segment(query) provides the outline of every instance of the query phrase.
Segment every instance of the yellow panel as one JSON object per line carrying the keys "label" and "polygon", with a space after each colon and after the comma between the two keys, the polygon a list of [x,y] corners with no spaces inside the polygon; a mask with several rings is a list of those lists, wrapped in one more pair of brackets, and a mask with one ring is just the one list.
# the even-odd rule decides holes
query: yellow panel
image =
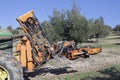
{"label": "yellow panel", "polygon": [[27,67],[29,72],[31,72],[34,68],[32,55],[31,49],[32,51],[31,45],[29,40],[26,41],[26,46],[27,58]]}
{"label": "yellow panel", "polygon": [[32,54],[31,49],[32,51],[31,45],[29,40],[27,40],[26,43],[26,47],[27,57],[27,61],[33,61]]}
{"label": "yellow panel", "polygon": [[33,68],[33,63],[31,62],[29,62],[27,63],[28,71],[29,72],[33,71],[34,67]]}
{"label": "yellow panel", "polygon": [[24,67],[26,67],[26,61],[27,63],[26,56],[26,49],[25,45],[22,45],[21,48],[21,57],[20,55],[21,65]]}
{"label": "yellow panel", "polygon": [[25,22],[27,18],[32,17],[33,17],[34,13],[33,14],[33,10],[30,11],[21,16],[16,19],[19,20],[23,22]]}

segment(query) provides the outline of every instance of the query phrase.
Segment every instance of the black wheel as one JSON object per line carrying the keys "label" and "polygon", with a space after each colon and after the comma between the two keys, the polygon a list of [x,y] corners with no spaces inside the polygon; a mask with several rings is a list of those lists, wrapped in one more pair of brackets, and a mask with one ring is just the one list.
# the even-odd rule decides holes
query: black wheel
{"label": "black wheel", "polygon": [[4,52],[1,52],[0,50],[0,80],[24,80],[23,75],[23,70],[20,64],[15,57],[8,54]]}

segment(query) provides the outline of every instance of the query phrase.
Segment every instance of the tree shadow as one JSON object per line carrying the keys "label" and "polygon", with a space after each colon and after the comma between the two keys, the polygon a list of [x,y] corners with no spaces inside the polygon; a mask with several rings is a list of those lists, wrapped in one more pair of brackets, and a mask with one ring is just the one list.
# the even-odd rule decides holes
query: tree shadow
{"label": "tree shadow", "polygon": [[89,77],[81,80],[120,80],[120,71],[115,68],[116,67],[112,67],[108,69],[101,70],[97,71],[101,74],[105,76],[103,77]]}
{"label": "tree shadow", "polygon": [[120,43],[112,43],[115,45],[120,45]]}
{"label": "tree shadow", "polygon": [[47,75],[45,74],[48,73],[56,75],[65,74],[79,72],[76,70],[67,70],[72,67],[65,67],[53,69],[48,67],[46,68],[42,68],[38,70],[36,70],[33,72],[29,73],[25,76],[25,80],[31,80],[27,77],[34,77],[38,75],[45,76],[43,75]]}
{"label": "tree shadow", "polygon": [[120,39],[120,37],[117,37],[113,38],[107,38],[112,40],[113,39]]}
{"label": "tree shadow", "polygon": [[97,43],[97,41],[89,40],[85,43]]}

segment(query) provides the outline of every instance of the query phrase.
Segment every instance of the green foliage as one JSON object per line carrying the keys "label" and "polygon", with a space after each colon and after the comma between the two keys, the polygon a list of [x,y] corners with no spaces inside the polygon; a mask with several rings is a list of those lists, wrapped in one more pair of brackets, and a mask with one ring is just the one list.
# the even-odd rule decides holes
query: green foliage
{"label": "green foliage", "polygon": [[59,41],[64,39],[65,40],[73,40],[77,43],[85,41],[87,41],[88,35],[88,33],[86,33],[88,30],[88,22],[86,18],[80,14],[79,7],[78,9],[77,5],[74,4],[71,10],[61,11],[55,9],[53,12],[53,15],[51,16],[49,16],[49,21],[51,25],[52,27],[53,25],[53,29],[52,29],[54,33],[51,35],[54,35],[53,38],[54,36],[53,40],[55,41]]}
{"label": "green foliage", "polygon": [[64,24],[65,20],[64,22],[65,15],[64,17],[64,12],[61,12],[55,9],[53,12],[53,15],[51,16],[49,16],[50,21],[49,21],[51,25],[52,27],[53,25],[53,29],[54,33],[53,32],[54,38],[53,39],[54,41],[58,41],[62,40],[62,36],[63,30],[62,26],[64,26]]}
{"label": "green foliage", "polygon": [[41,22],[43,23],[41,24],[44,28],[47,34],[47,36],[51,42],[56,40],[54,32],[54,27],[47,21],[43,21],[45,22]]}
{"label": "green foliage", "polygon": [[67,39],[73,40],[77,43],[76,44],[80,42],[80,43],[87,40],[87,35],[89,34],[85,33],[88,31],[88,26],[87,28],[88,23],[86,18],[80,14],[79,8],[75,5],[74,5],[71,10],[67,11],[67,20],[69,23],[68,22],[66,26],[70,27],[69,28],[69,34],[70,38]]}
{"label": "green foliage", "polygon": [[104,37],[108,35],[111,29],[111,27],[107,25],[104,24],[104,20],[103,17],[100,17],[100,18],[93,20],[95,19],[92,19],[88,20],[89,34],[89,39],[93,38],[97,38],[97,42],[98,40],[98,38]]}
{"label": "green foliage", "polygon": [[48,26],[51,25],[49,26],[53,26],[52,27],[48,27],[48,28],[48,30],[50,30],[49,28],[51,28],[52,30],[53,31],[48,31],[47,30],[48,34],[51,34],[52,32],[52,39],[53,41],[68,40],[68,41],[71,40],[75,41],[77,43],[75,44],[85,42],[90,38],[96,37],[97,39],[101,37],[103,37],[109,34],[110,28],[109,26],[104,24],[104,20],[103,17],[101,17],[97,19],[94,20],[94,19],[87,20],[85,16],[81,15],[80,10],[77,6],[78,5],[74,4],[71,10],[66,10],[66,11],[64,10],[60,11],[56,9],[53,10],[53,14],[50,16],[49,17]]}
{"label": "green foliage", "polygon": [[113,31],[120,31],[120,24],[119,24],[114,27],[116,28],[113,28]]}
{"label": "green foliage", "polygon": [[12,26],[8,26],[7,29],[14,35],[20,34],[19,33],[19,28],[13,29]]}

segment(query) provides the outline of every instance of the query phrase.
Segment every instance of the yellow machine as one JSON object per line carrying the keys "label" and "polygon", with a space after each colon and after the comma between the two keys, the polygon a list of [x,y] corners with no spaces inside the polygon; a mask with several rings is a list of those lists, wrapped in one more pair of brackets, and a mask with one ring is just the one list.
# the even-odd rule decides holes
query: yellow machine
{"label": "yellow machine", "polygon": [[51,43],[50,45],[49,40],[45,31],[41,25],[40,24],[38,20],[35,16],[33,12],[34,11],[30,11],[25,14],[17,18],[17,20],[25,34],[25,35],[16,38],[20,40],[20,42],[16,44],[16,54],[12,54],[12,55],[5,53],[4,55],[3,52],[0,52],[0,80],[23,80],[23,72],[26,73],[34,71],[34,69],[40,69],[41,66],[46,63],[49,59],[54,58],[54,55],[64,56],[69,59],[71,60],[76,59],[82,56],[83,57],[89,57],[89,55],[101,52],[101,48],[91,48],[85,47],[79,48],[75,48],[74,43],[74,42],[63,41],[51,46]]}

